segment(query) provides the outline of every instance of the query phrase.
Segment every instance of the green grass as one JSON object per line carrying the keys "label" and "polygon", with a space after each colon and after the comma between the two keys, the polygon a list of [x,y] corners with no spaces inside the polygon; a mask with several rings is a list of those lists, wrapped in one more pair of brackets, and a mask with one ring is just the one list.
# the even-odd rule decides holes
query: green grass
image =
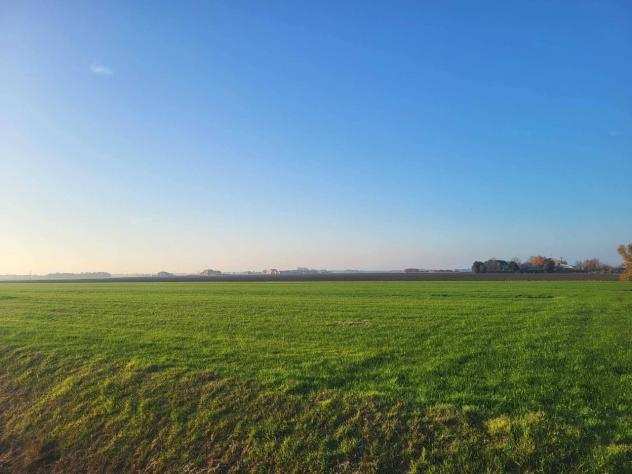
{"label": "green grass", "polygon": [[178,470],[381,471],[632,471],[632,285],[610,282],[313,282],[291,283],[0,284],[0,470],[90,470],[105,465],[110,469]]}

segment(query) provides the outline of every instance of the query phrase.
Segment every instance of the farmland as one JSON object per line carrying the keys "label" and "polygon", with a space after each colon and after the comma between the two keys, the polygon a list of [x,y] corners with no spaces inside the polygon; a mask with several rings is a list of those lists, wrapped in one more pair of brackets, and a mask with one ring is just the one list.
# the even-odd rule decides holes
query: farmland
{"label": "farmland", "polygon": [[171,470],[392,471],[621,471],[629,470],[632,457],[632,284],[616,282],[526,281],[431,281],[347,282],[15,283],[0,284],[0,471],[55,469],[62,471],[100,469]]}

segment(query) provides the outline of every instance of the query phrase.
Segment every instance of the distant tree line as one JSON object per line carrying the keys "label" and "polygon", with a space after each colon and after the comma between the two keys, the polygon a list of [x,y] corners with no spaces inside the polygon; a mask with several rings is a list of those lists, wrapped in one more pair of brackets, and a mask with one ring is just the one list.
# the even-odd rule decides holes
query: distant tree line
{"label": "distant tree line", "polygon": [[43,276],[44,278],[51,279],[102,279],[111,278],[111,274],[107,272],[83,272],[81,273],[50,273]]}
{"label": "distant tree line", "polygon": [[516,258],[509,261],[500,259],[493,258],[486,261],[475,261],[472,266],[473,273],[493,273],[546,272],[550,273],[556,271],[566,270],[568,266],[564,260],[550,258],[542,256],[534,256],[523,262]]}
{"label": "distant tree line", "polygon": [[509,261],[492,258],[484,262],[479,261],[475,261],[472,266],[472,271],[475,273],[512,273],[520,271],[520,267],[518,263],[514,261]]}
{"label": "distant tree line", "polygon": [[558,259],[539,255],[533,256],[524,262],[516,258],[509,261],[500,259],[493,258],[486,261],[475,261],[472,266],[472,272],[477,273],[536,273],[571,272],[594,273],[621,273],[622,276],[632,274],[632,244],[625,246],[619,246],[619,252],[624,259],[624,265],[620,267],[616,267],[606,264],[595,258],[578,261],[572,267],[568,262],[563,259]]}

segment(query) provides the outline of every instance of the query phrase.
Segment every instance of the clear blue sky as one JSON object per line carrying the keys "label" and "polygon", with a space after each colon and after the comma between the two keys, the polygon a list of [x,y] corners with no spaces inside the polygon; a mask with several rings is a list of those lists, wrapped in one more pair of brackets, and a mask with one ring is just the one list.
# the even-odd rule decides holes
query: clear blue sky
{"label": "clear blue sky", "polygon": [[230,1],[202,2],[1,2],[0,12],[0,273],[101,270],[114,272],[195,271],[210,267],[228,270],[296,267],[385,269],[409,267],[468,267],[474,259],[542,254],[576,259],[595,256],[616,264],[616,245],[632,240],[632,5],[629,1],[307,2]]}

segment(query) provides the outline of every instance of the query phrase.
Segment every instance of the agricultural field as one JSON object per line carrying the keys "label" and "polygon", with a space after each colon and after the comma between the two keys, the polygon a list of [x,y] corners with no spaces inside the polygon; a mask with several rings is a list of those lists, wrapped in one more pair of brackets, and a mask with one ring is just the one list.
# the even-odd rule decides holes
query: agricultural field
{"label": "agricultural field", "polygon": [[613,282],[526,281],[183,283],[0,283],[0,471],[144,470],[149,471],[359,471],[462,472],[545,471],[631,472],[632,463],[632,284]]}

